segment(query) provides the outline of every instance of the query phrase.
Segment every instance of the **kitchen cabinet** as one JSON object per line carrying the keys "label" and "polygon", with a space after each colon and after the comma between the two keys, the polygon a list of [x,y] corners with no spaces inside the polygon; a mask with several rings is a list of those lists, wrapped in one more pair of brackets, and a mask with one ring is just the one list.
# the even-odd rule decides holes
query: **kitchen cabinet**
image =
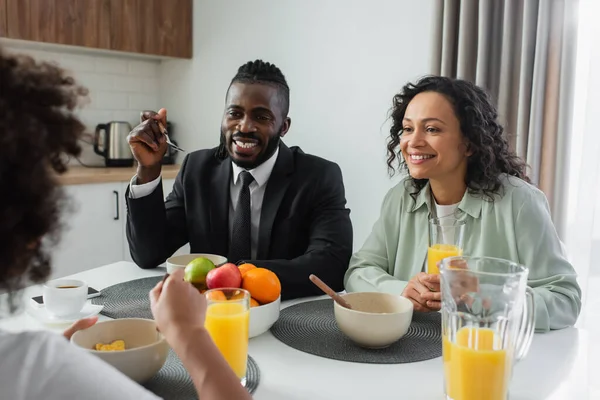
{"label": "kitchen cabinet", "polygon": [[111,25],[110,0],[7,0],[8,29],[7,36],[11,38],[34,41],[106,49],[110,49]]}
{"label": "kitchen cabinet", "polygon": [[[64,225],[60,241],[52,252],[53,278],[61,277],[120,261],[132,261],[126,236],[126,213],[125,194],[129,182],[113,182],[109,183],[74,185],[64,186],[65,193],[68,197],[69,205],[63,212]],[[164,179],[163,188],[165,197],[171,192],[175,179]],[[175,254],[189,254],[189,243],[179,249]]]}
{"label": "kitchen cabinet", "polygon": [[52,252],[53,260],[53,277],[59,277],[83,271],[123,260],[123,245],[124,233],[123,229],[125,216],[123,210],[123,195],[121,182],[111,183],[65,186],[64,190],[69,199],[69,207],[63,210],[63,216],[64,226],[59,244]]}
{"label": "kitchen cabinet", "polygon": [[7,16],[6,5],[6,0],[0,0],[0,37],[3,37],[7,35],[7,20],[8,22]]}
{"label": "kitchen cabinet", "polygon": [[[87,168],[79,166],[71,166],[66,174],[56,177],[63,188],[69,204],[63,211],[63,227],[60,241],[52,251],[53,270],[52,277],[60,277],[120,261],[132,261],[126,236],[126,211],[125,194],[131,177],[135,175],[136,168]],[[165,165],[162,172],[165,197],[170,193],[179,170],[179,165]],[[176,254],[189,254],[189,245],[184,245]]]}
{"label": "kitchen cabinet", "polygon": [[192,0],[112,0],[111,7],[111,49],[122,51],[161,55],[184,58],[192,58]]}
{"label": "kitchen cabinet", "polygon": [[5,33],[2,33],[2,26],[0,22],[0,34],[9,38],[120,51],[181,58],[192,58],[192,36],[193,0],[11,0],[0,0],[0,4],[5,2],[7,21]]}

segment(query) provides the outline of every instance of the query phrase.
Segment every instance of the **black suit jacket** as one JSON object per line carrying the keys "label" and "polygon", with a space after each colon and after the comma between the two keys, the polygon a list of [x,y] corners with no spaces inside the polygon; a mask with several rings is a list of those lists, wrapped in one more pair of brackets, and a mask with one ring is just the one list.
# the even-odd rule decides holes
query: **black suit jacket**
{"label": "black suit jacket", "polygon": [[[309,281],[309,274],[315,274],[336,291],[343,291],[343,278],[348,266],[352,250],[353,232],[345,197],[345,192],[341,171],[337,164],[302,152],[298,147],[289,148],[281,142],[278,156],[265,190],[260,219],[257,259],[250,261],[257,266],[269,269],[277,274],[282,284],[282,300],[323,293]],[[231,159],[220,160],[215,157],[216,149],[194,151],[184,159],[172,191],[163,203],[162,184],[150,195],[132,200],[127,189],[127,236],[133,260],[142,268],[153,268],[162,263],[179,248],[189,242],[192,253],[209,253],[227,256],[229,243],[229,226],[230,184],[232,177]]]}

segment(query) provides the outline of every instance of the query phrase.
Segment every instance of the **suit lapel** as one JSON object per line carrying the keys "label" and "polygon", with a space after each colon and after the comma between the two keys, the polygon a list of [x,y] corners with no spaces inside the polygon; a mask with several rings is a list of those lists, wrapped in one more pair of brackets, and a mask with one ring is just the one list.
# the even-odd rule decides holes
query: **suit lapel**
{"label": "suit lapel", "polygon": [[271,235],[273,224],[278,210],[291,180],[290,176],[294,169],[293,155],[290,149],[281,141],[279,148],[279,154],[266,187],[262,205],[259,229],[259,235],[257,257],[259,259],[264,259],[268,258]]}
{"label": "suit lapel", "polygon": [[229,217],[230,195],[230,185],[232,170],[230,157],[220,162],[220,163],[212,177],[210,188],[212,192],[207,195],[210,197],[210,233],[214,246],[218,250],[217,254],[221,254],[225,255],[228,253],[229,241]]}

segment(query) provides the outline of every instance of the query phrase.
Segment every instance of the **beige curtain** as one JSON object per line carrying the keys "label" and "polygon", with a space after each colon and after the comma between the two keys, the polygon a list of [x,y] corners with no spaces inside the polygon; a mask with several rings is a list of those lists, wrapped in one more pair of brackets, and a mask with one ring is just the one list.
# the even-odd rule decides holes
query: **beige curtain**
{"label": "beige curtain", "polygon": [[579,0],[434,0],[436,4],[432,69],[433,74],[469,80],[487,89],[495,100],[511,146],[530,166],[529,177],[548,197],[556,227],[563,237],[566,221],[566,194],[569,141],[571,135],[573,95],[576,51],[577,13]]}

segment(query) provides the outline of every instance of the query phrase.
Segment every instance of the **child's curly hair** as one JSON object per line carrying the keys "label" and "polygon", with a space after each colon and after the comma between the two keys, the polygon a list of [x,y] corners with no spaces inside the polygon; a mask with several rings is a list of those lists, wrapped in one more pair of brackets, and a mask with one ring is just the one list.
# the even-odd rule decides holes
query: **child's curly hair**
{"label": "child's curly hair", "polygon": [[29,282],[41,282],[50,274],[50,262],[49,249],[57,242],[62,208],[66,204],[62,189],[57,180],[57,175],[65,172],[67,168],[65,156],[78,156],[81,150],[78,140],[85,128],[74,112],[87,90],[77,85],[73,79],[57,66],[43,62],[36,62],[30,57],[22,55],[10,55],[0,49],[0,273],[0,292],[9,292],[9,309],[14,312],[14,299],[10,294],[21,288]]}

